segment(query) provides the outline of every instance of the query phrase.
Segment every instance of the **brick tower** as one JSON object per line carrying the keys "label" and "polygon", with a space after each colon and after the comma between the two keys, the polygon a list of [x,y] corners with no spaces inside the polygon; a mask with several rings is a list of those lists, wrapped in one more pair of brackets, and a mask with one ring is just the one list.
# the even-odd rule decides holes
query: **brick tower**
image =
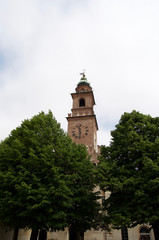
{"label": "brick tower", "polygon": [[95,104],[94,95],[91,87],[86,78],[84,73],[81,75],[83,75],[75,90],[76,92],[71,94],[73,101],[73,103],[71,111],[73,113],[68,114],[67,121],[68,119],[68,133],[71,138],[78,144],[82,144],[86,145],[88,151],[91,155],[91,159],[95,164],[97,161],[97,155],[98,151],[97,146],[97,134],[98,126],[95,114],[93,108]]}

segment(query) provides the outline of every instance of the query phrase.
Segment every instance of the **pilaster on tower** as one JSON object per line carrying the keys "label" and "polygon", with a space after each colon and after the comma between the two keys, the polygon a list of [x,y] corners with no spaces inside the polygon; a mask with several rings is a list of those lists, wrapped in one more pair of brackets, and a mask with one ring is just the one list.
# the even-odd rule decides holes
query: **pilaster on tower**
{"label": "pilaster on tower", "polygon": [[97,160],[97,134],[98,126],[96,118],[96,116],[94,113],[94,109],[95,101],[93,92],[89,82],[87,80],[84,73],[83,74],[83,75],[75,90],[75,93],[71,93],[72,99],[73,100],[71,112],[68,116],[67,118],[68,122],[68,133],[71,138],[78,144],[82,144],[86,145],[87,148],[89,153],[93,157],[90,159],[94,162],[98,161]]}

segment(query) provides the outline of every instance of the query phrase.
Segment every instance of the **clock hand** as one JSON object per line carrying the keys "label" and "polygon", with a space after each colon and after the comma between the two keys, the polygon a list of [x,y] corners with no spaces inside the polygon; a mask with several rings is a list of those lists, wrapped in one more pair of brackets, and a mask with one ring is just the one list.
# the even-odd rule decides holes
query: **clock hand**
{"label": "clock hand", "polygon": [[78,127],[79,133],[79,139],[81,135],[81,129],[82,128]]}

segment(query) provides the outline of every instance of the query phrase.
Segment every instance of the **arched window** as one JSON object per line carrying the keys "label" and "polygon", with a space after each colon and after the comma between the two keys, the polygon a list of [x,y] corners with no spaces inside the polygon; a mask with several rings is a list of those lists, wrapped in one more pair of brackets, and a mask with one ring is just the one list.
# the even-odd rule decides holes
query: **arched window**
{"label": "arched window", "polygon": [[79,106],[81,107],[85,106],[85,99],[83,98],[82,97],[79,101]]}
{"label": "arched window", "polygon": [[150,240],[150,236],[149,229],[146,227],[144,226],[140,228],[140,240]]}

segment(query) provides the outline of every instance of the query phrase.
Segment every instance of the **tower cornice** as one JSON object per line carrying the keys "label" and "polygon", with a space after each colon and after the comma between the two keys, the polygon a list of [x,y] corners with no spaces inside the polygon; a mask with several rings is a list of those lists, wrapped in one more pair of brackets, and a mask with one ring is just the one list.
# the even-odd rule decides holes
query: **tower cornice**
{"label": "tower cornice", "polygon": [[65,118],[69,121],[70,120],[74,121],[75,120],[79,120],[79,118],[81,119],[85,119],[89,118],[87,119],[94,118],[95,120],[97,130],[99,130],[98,127],[96,116],[95,114],[91,115],[84,115],[80,116],[82,115],[78,116],[73,116],[70,114],[67,115],[69,116]]}

